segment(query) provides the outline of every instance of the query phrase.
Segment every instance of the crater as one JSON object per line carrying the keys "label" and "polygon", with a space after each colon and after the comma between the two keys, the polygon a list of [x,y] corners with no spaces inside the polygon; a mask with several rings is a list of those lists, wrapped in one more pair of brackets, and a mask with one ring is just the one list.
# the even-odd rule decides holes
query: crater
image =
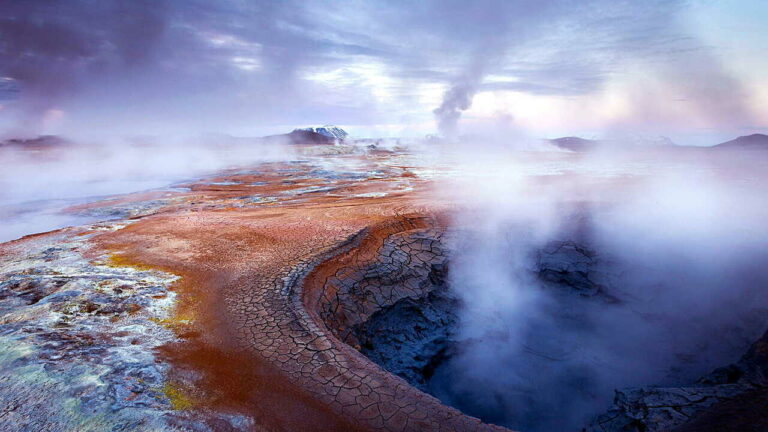
{"label": "crater", "polygon": [[336,337],[359,351],[384,369],[404,379],[417,388],[428,392],[427,385],[435,370],[448,355],[454,342],[458,321],[459,300],[448,288],[446,277],[447,265],[447,250],[443,242],[444,230],[433,225],[400,231],[386,235],[375,248],[361,247],[346,258],[323,283],[317,310],[321,319]]}
{"label": "crater", "polygon": [[[603,336],[594,326],[606,323],[593,317],[602,310],[609,316],[627,313],[627,301],[632,301],[619,286],[626,269],[585,243],[571,240],[545,242],[524,256],[526,279],[533,291],[546,293],[547,302],[542,308],[548,318],[528,318],[520,353],[497,348],[510,343],[504,334],[467,335],[462,313],[467,294],[462,286],[452,286],[452,248],[456,247],[445,227],[433,220],[427,219],[368,235],[367,240],[327,266],[319,287],[314,314],[339,339],[360,352],[377,365],[445,403],[481,420],[520,430],[541,431],[555,430],[626,431],[672,430],[709,413],[714,402],[721,404],[748,392],[761,391],[764,380],[743,381],[708,378],[709,364],[690,352],[676,352],[677,360],[669,362],[669,371],[663,376],[650,374],[634,379],[617,378],[621,373],[596,373],[597,368],[612,369],[611,364],[599,364],[614,355],[601,352],[588,339]],[[498,370],[498,383],[514,383],[500,392],[498,384],[484,387],[489,371],[477,374],[484,378],[475,380],[475,373],[465,366],[474,359],[499,353],[510,356],[504,369]],[[732,339],[755,341],[768,320],[764,312],[756,312],[748,325],[741,323],[728,330]],[[754,369],[767,367],[752,355],[751,361],[731,364],[741,375],[760,376]],[[748,349],[749,342],[732,344],[728,355],[717,357],[736,360]],[[553,332],[565,333],[565,337],[551,338]],[[524,375],[516,384],[509,377]],[[619,347],[618,355],[628,354]],[[707,394],[698,400],[695,394]]]}

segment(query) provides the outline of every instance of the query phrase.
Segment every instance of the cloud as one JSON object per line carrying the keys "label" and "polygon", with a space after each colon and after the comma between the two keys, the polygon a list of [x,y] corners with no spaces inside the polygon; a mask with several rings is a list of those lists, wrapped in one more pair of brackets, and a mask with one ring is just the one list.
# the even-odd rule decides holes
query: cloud
{"label": "cloud", "polygon": [[[739,85],[716,61],[704,61],[709,52],[680,24],[688,3],[682,0],[641,2],[594,0],[576,3],[560,0],[386,2],[241,2],[230,0],[215,2],[166,0],[125,2],[76,0],[69,2],[9,0],[0,13],[0,76],[14,80],[12,104],[16,117],[0,127],[39,132],[42,113],[54,108],[68,113],[66,124],[75,131],[92,130],[109,123],[109,132],[227,131],[233,132],[327,122],[355,125],[394,123],[425,123],[436,109],[444,129],[455,129],[460,113],[470,107],[474,93],[486,91],[507,91],[563,97],[598,93],[629,65],[645,68],[682,89],[697,106],[725,98],[732,123],[748,115],[738,91],[728,92]],[[383,88],[368,80],[320,82],[309,77],[345,68],[381,65],[379,71],[391,81]],[[444,86],[442,104],[423,96],[423,86]],[[699,59],[692,79],[679,82],[689,56]],[[485,80],[490,74],[504,79]],[[713,117],[724,110],[710,110]],[[714,84],[711,77],[724,77]]]}
{"label": "cloud", "polygon": [[5,78],[0,78],[0,101],[4,100],[9,101],[17,99],[20,90],[18,85],[14,79],[7,77],[3,77]]}

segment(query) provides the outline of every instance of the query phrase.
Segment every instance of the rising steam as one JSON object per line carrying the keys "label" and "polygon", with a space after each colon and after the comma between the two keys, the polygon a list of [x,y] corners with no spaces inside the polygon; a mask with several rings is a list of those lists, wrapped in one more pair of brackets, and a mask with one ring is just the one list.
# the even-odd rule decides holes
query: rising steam
{"label": "rising steam", "polygon": [[437,119],[439,133],[446,138],[455,138],[457,134],[458,122],[463,112],[471,107],[472,99],[478,88],[480,75],[476,75],[462,80],[448,88],[445,93],[441,105],[433,111]]}
{"label": "rising steam", "polygon": [[448,89],[445,94],[442,104],[434,110],[438,123],[438,129],[442,136],[447,137],[454,137],[456,133],[457,124],[462,112],[471,106],[471,98],[474,94],[476,90],[468,84],[463,82]]}
{"label": "rising steam", "polygon": [[[650,155],[605,154],[594,158],[541,155],[536,162],[525,162],[518,156],[473,157],[465,153],[453,162],[462,168],[459,182],[446,187],[453,198],[458,193],[466,206],[455,221],[457,241],[450,273],[452,288],[463,300],[458,353],[436,373],[432,389],[441,399],[473,415],[520,430],[543,432],[577,430],[587,425],[592,417],[606,410],[616,389],[634,386],[686,386],[715,368],[735,362],[766,329],[768,304],[763,290],[768,282],[766,267],[768,234],[762,221],[768,218],[765,169],[768,159],[765,154],[741,155],[678,153],[673,149]],[[537,276],[542,253],[555,251],[561,241],[572,241],[595,252],[595,256],[571,255],[546,258],[557,263],[565,261],[600,287],[599,292],[581,292],[575,288],[548,284]]]}

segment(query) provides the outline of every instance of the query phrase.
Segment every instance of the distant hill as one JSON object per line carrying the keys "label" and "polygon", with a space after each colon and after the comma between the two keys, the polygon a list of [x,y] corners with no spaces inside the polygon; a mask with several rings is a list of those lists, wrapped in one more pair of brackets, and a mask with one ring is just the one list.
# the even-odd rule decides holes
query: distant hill
{"label": "distant hill", "polygon": [[718,149],[748,149],[752,150],[759,149],[764,149],[768,150],[768,135],[762,134],[753,134],[746,136],[741,136],[735,139],[715,145],[711,148]]}
{"label": "distant hill", "polygon": [[338,127],[330,125],[325,125],[327,126],[315,127],[299,128],[294,130],[293,132],[301,131],[312,132],[340,140],[342,140],[348,137],[348,133],[342,129]]}
{"label": "distant hill", "polygon": [[[586,139],[578,137],[563,137],[548,140],[548,142],[560,148],[576,152],[587,152],[607,148],[639,148],[644,147],[648,148],[661,147],[684,149],[692,147],[676,146],[670,139],[662,137],[653,140],[643,139],[614,141],[610,141]],[[768,135],[762,134],[753,134],[751,135],[743,136],[709,147],[711,149],[768,150]]]}
{"label": "distant hill", "polygon": [[548,141],[557,147],[576,152],[584,152],[594,150],[599,147],[601,143],[599,141],[595,140],[586,139],[578,137],[561,137],[563,138],[551,139]]}
{"label": "distant hill", "polygon": [[290,144],[334,144],[343,140],[348,136],[347,132],[340,128],[332,126],[324,126],[320,127],[298,128],[289,133],[269,136],[262,138],[267,141],[277,141],[286,142]]}
{"label": "distant hill", "polygon": [[51,135],[42,135],[35,138],[24,138],[26,139],[16,138],[8,139],[0,142],[0,148],[11,148],[25,150],[39,150],[58,147],[68,144],[69,142],[59,136]]}
{"label": "distant hill", "polygon": [[557,147],[574,152],[588,152],[598,150],[640,149],[649,149],[677,147],[669,138],[662,136],[652,138],[640,136],[634,137],[631,136],[618,139],[595,140],[591,139],[586,139],[574,136],[547,140],[549,143]]}

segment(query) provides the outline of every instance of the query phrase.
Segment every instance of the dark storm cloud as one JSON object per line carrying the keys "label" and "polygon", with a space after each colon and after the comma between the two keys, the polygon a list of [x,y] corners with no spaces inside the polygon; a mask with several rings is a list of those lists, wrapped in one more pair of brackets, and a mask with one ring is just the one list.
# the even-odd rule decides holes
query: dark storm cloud
{"label": "dark storm cloud", "polygon": [[0,19],[0,54],[2,58],[2,74],[19,82],[21,86],[32,91],[41,90],[55,93],[66,90],[84,73],[96,73],[112,67],[129,67],[147,62],[150,58],[155,44],[165,30],[166,22],[164,2],[140,1],[129,2],[64,2],[46,1],[8,2]]}
{"label": "dark storm cloud", "polygon": [[387,58],[389,54],[362,37],[352,37],[340,30],[326,26],[299,2],[198,2],[144,1],[133,2],[80,0],[68,2],[40,1],[12,1],[0,13],[0,76],[21,90],[18,107],[33,124],[48,109],[89,96],[88,102],[120,104],[122,114],[141,110],[144,115],[189,116],[248,110],[259,114],[259,106],[269,106],[272,111],[299,105],[308,95],[301,84],[302,71],[340,63],[359,56]]}
{"label": "dark storm cloud", "polygon": [[61,100],[72,96],[93,77],[107,75],[116,71],[130,71],[153,61],[154,48],[166,29],[165,5],[162,1],[104,2],[62,2],[41,0],[4,2],[3,9],[0,13],[0,75],[18,91],[22,111],[28,114],[24,118],[35,119],[47,109],[53,107]]}

